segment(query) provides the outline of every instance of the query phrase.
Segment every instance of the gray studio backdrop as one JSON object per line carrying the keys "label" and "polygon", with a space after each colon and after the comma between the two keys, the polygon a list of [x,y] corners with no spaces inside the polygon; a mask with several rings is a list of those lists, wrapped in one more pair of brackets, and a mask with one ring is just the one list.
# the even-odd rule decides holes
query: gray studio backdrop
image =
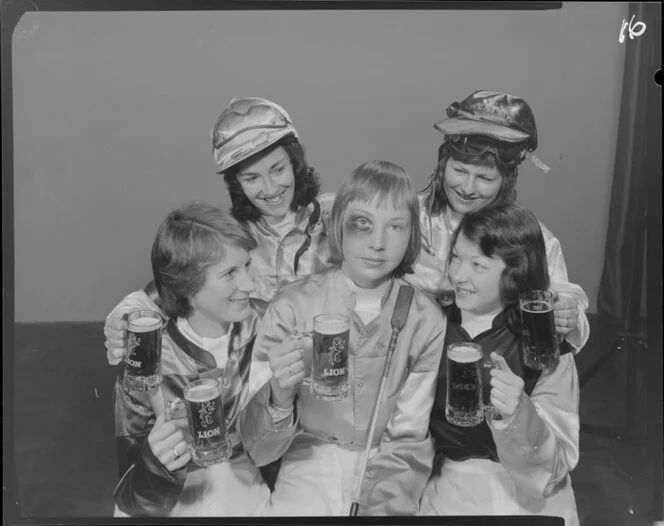
{"label": "gray studio backdrop", "polygon": [[168,210],[192,198],[228,205],[224,180],[215,173],[209,133],[217,115],[233,96],[261,96],[285,105],[301,134],[310,163],[320,171],[323,191],[334,191],[353,168],[366,160],[387,159],[402,165],[422,189],[434,167],[441,135],[432,128],[450,102],[478,89],[506,91],[526,98],[533,107],[540,134],[539,158],[552,168],[547,175],[527,161],[519,173],[519,198],[561,239],[571,279],[585,287],[595,312],[606,235],[625,45],[617,40],[627,8],[625,3],[568,3],[553,11],[255,11],[104,13],[29,13],[19,22],[13,43],[15,181],[15,318],[17,322],[100,321],[122,296],[150,280],[149,249],[157,226]]}

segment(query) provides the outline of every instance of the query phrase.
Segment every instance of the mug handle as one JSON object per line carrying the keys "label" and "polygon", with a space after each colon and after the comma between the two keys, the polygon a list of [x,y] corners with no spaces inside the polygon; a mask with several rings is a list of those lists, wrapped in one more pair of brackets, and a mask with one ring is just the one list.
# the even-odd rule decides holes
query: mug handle
{"label": "mug handle", "polygon": [[184,418],[188,418],[186,414],[186,410],[184,400],[178,397],[166,404],[166,421]]}
{"label": "mug handle", "polygon": [[555,335],[556,345],[560,351],[560,348],[565,340],[565,336],[557,332],[555,332]]}
{"label": "mug handle", "polygon": [[[483,408],[485,419],[489,427],[499,428],[504,426],[504,418],[503,416],[494,405],[490,403],[483,404]],[[491,360],[489,357],[485,357],[482,366],[486,369],[502,369],[502,363]]]}
{"label": "mug handle", "polygon": [[[302,337],[313,338],[313,331],[309,331],[305,330],[303,331],[296,328],[290,333],[290,337],[293,338],[301,339]],[[310,389],[313,381],[313,369],[309,375],[302,380],[302,385]]]}

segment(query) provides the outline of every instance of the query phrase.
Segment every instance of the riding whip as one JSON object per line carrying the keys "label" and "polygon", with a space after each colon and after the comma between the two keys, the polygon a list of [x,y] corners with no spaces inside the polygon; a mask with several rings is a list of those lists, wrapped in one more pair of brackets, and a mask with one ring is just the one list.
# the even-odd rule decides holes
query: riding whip
{"label": "riding whip", "polygon": [[378,393],[374,408],[365,451],[362,460],[354,492],[354,498],[350,510],[349,516],[356,516],[359,509],[360,493],[373,438],[381,401],[385,387],[392,356],[396,345],[398,335],[404,326],[407,319],[414,291],[412,287],[408,285],[402,285],[399,290],[391,321],[391,325],[392,331]]}

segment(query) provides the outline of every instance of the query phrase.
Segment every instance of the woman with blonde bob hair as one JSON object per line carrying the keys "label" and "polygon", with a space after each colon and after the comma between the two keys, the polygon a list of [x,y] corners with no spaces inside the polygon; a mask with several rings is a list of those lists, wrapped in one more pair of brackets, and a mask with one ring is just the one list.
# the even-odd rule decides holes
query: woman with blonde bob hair
{"label": "woman with blonde bob hair", "polygon": [[[369,436],[369,428],[377,401],[391,330],[391,318],[404,277],[417,259],[420,241],[417,198],[408,175],[400,166],[385,161],[372,161],[359,166],[342,185],[331,209],[329,242],[335,265],[322,273],[313,274],[282,289],[268,307],[254,349],[250,383],[254,395],[240,419],[240,431],[247,454],[260,467],[282,458],[281,469],[271,498],[273,515],[342,516],[349,512]],[[428,429],[436,378],[445,332],[445,319],[438,306],[423,293],[415,289],[408,317],[398,337],[380,404],[359,500],[360,515],[414,515],[431,468],[428,461],[434,453]],[[349,323],[347,375],[349,390],[345,397],[333,402],[316,398],[303,381],[311,375],[312,343],[309,337],[314,317],[322,313],[347,316]]]}
{"label": "woman with blonde bob hair", "polygon": [[342,184],[332,207],[329,229],[329,242],[332,263],[340,266],[343,261],[343,221],[344,213],[349,204],[353,202],[362,202],[369,203],[375,200],[381,203],[380,207],[406,208],[410,211],[411,233],[408,245],[402,261],[393,272],[394,277],[402,277],[406,274],[412,274],[414,265],[419,255],[421,242],[419,218],[419,204],[409,176],[403,169],[396,165],[383,161],[375,161],[364,164],[355,170],[352,177],[345,180]]}

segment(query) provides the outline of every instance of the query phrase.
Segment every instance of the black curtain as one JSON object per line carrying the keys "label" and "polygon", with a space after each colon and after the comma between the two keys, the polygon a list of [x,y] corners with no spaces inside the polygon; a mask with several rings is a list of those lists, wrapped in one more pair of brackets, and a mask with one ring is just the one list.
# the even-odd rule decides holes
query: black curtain
{"label": "black curtain", "polygon": [[639,21],[646,24],[646,29],[639,36],[629,37],[629,31],[625,27],[623,44],[626,48],[624,73],[619,125],[604,263],[598,298],[598,311],[621,325],[624,331],[633,333],[639,331],[640,319],[645,318],[646,276],[645,270],[646,256],[646,228],[649,179],[662,176],[661,163],[658,150],[661,146],[661,89],[654,81],[655,72],[661,67],[661,3],[630,3],[627,22],[633,21],[633,28],[637,34],[642,28],[636,25]]}
{"label": "black curtain", "polygon": [[604,264],[598,299],[598,311],[619,326],[623,333],[647,339],[647,348],[628,347],[625,370],[627,391],[625,424],[629,433],[636,424],[634,414],[627,414],[644,401],[635,394],[638,371],[642,371],[646,385],[648,471],[647,476],[652,484],[652,498],[649,516],[651,520],[664,520],[664,460],[662,406],[662,223],[662,151],[662,111],[661,88],[655,81],[655,74],[661,67],[661,3],[630,3],[627,21],[642,22],[647,26],[642,34],[631,39],[626,29],[624,43],[626,52],[618,135]]}

